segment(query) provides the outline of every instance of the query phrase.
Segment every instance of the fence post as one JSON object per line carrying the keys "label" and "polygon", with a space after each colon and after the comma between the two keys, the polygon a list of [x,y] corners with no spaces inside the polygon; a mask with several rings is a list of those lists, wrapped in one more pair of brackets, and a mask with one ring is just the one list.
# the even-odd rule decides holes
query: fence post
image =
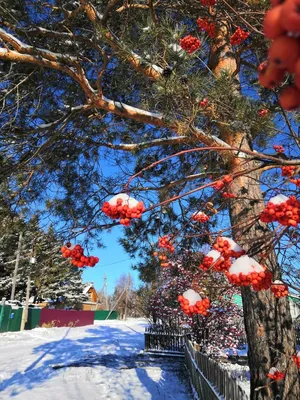
{"label": "fence post", "polygon": [[1,306],[0,321],[0,330],[1,328],[2,322],[4,317],[4,313],[5,301],[6,300],[5,297],[3,297],[1,302]]}

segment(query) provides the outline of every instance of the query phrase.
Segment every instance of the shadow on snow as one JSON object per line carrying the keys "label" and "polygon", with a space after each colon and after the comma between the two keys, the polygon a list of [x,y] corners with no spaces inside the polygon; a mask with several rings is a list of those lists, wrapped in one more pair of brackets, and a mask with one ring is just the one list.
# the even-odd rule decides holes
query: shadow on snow
{"label": "shadow on snow", "polygon": [[[61,373],[61,369],[66,372],[66,368],[77,367],[86,367],[93,368],[101,366],[106,367],[101,371],[101,375],[105,381],[106,372],[108,380],[115,375],[105,369],[108,368],[113,368],[118,370],[135,368],[137,377],[139,382],[147,391],[151,396],[152,399],[160,399],[160,391],[166,383],[165,376],[166,372],[179,373],[182,371],[182,364],[178,361],[172,361],[164,359],[155,359],[138,355],[143,339],[143,334],[133,330],[124,332],[123,330],[106,326],[100,326],[85,330],[86,337],[75,339],[68,339],[69,332],[72,328],[68,329],[60,340],[52,341],[38,346],[33,349],[33,354],[38,355],[35,361],[30,364],[23,372],[15,372],[11,377],[0,382],[0,392],[10,387],[11,389],[10,397],[16,396],[25,390],[30,390]],[[147,372],[143,367],[152,366],[160,367],[162,371],[159,382],[157,382],[150,378]],[[127,386],[123,388],[125,393],[130,397],[130,391],[134,389],[129,381]],[[138,336],[142,334],[142,338]]]}

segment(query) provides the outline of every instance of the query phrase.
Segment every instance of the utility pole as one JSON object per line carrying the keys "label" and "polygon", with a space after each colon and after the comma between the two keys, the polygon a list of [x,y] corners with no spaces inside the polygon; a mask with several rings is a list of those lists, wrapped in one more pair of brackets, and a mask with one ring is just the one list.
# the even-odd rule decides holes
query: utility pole
{"label": "utility pole", "polygon": [[105,299],[105,309],[108,310],[109,310],[108,300],[107,291],[107,278],[105,273],[104,275],[104,280],[103,291],[103,295]]}
{"label": "utility pole", "polygon": [[123,320],[126,320],[127,312],[128,295],[128,294],[130,283],[130,276],[128,273],[128,278],[126,279],[128,279],[126,287],[125,302],[125,309],[124,313]]}
{"label": "utility pole", "polygon": [[[31,276],[30,278],[31,269],[29,269],[28,278],[27,278],[26,297],[25,306],[23,310],[21,322],[20,331],[23,331],[25,327],[25,325],[28,319],[28,308],[29,302],[30,290]],[[31,257],[30,260],[30,264],[35,264],[36,259],[33,257]]]}
{"label": "utility pole", "polygon": [[21,322],[20,331],[23,331],[25,327],[25,325],[28,319],[28,309],[30,290],[30,280],[31,282],[30,276],[30,272],[29,272],[27,280],[26,297],[25,306],[22,313],[22,317]]}
{"label": "utility pole", "polygon": [[22,242],[23,233],[21,232],[20,231],[19,237],[17,253],[16,258],[14,273],[13,278],[11,296],[11,300],[13,301],[15,296],[16,282],[18,269],[19,267],[20,256],[21,252]]}

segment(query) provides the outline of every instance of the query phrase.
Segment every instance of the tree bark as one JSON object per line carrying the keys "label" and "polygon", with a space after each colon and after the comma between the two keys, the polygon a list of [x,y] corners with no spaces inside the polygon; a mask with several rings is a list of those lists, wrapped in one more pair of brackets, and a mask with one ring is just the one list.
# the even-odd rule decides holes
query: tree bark
{"label": "tree bark", "polygon": [[[295,351],[295,336],[287,297],[276,299],[271,290],[257,292],[247,287],[242,289],[243,311],[248,344],[248,359],[251,377],[251,400],[296,400],[300,398],[300,390],[297,365],[291,359]],[[267,247],[268,254],[264,263],[273,274],[273,280],[281,278],[281,269],[274,250],[274,233],[269,230],[268,226],[257,219],[250,225],[246,221],[255,216],[259,216],[264,207],[264,200],[260,186],[260,172],[256,171],[234,179],[230,187],[230,192],[238,197],[230,201],[230,215],[233,237],[246,251],[249,256],[256,255],[261,252]],[[229,43],[230,29],[225,20],[223,25],[219,28],[215,41],[211,48],[210,59],[210,65],[217,77],[221,76],[223,71],[232,76],[237,75],[238,67],[235,55]],[[252,150],[251,140],[245,132],[230,132],[220,124],[221,139],[231,146],[238,147],[242,145],[243,149]],[[245,168],[245,160],[232,156],[227,165],[229,173],[234,173]],[[275,367],[281,372],[287,373],[283,381],[271,381],[266,375],[271,367]],[[232,81],[232,90],[240,96],[239,83]],[[250,169],[255,166],[256,161],[248,161],[247,165]]]}
{"label": "tree bark", "polygon": [[[271,290],[256,292],[249,288],[242,288],[242,295],[245,325],[249,349],[248,356],[251,378],[251,400],[264,400],[268,399],[285,400],[295,400],[300,398],[300,390],[297,366],[291,358],[295,352],[295,336],[287,297],[276,299]],[[264,207],[264,201],[260,186],[260,177],[258,172],[253,172],[248,175],[235,179],[229,190],[239,198],[231,200],[230,211],[233,238],[246,250],[248,255],[255,255],[264,245],[268,245],[268,257],[264,263],[273,274],[273,280],[281,278],[281,269],[276,256],[273,243],[275,236],[269,229],[267,225],[257,220],[250,227],[244,223],[249,217],[260,214]],[[286,372],[285,380],[273,382],[265,376],[271,367],[275,367],[281,372]],[[240,160],[236,160],[230,166],[230,172],[238,172]],[[249,145],[244,137],[243,146]]]}

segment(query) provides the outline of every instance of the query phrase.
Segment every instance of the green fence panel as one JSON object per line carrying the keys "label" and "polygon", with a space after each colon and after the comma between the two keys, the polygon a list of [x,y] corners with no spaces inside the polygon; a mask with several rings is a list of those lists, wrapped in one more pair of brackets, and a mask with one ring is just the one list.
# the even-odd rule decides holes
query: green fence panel
{"label": "green fence panel", "polygon": [[28,317],[27,321],[25,325],[25,330],[30,330],[39,327],[40,320],[41,316],[41,309],[33,308],[29,308],[28,311]]}
{"label": "green fence panel", "polygon": [[[114,320],[118,318],[118,314],[117,311],[113,311],[110,313],[110,311],[108,310],[98,310],[94,312],[94,320],[104,320],[108,319],[110,320]],[[109,315],[109,316],[107,319],[108,314]]]}
{"label": "green fence panel", "polygon": [[2,311],[2,306],[0,306],[0,317],[2,314],[2,318],[0,328],[0,333],[8,331],[9,319],[11,311],[11,306],[7,305],[5,305]]}
{"label": "green fence panel", "polygon": [[11,308],[9,317],[8,326],[8,331],[20,331],[21,322],[23,310],[23,308]]}

